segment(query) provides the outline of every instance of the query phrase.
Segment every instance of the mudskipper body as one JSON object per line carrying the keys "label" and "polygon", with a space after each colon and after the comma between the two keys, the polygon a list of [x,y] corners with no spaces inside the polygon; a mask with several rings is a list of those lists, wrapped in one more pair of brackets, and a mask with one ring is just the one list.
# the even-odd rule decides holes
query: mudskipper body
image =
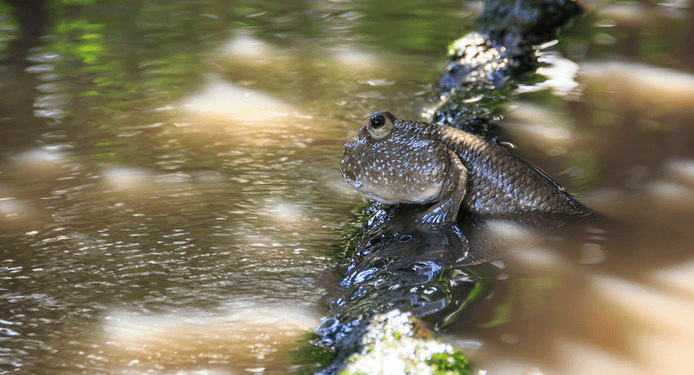
{"label": "mudskipper body", "polygon": [[434,203],[427,211],[417,217],[417,222],[434,224],[454,222],[461,206],[473,213],[485,215],[497,215],[527,212],[560,213],[569,214],[583,212],[582,206],[557,183],[543,172],[514,155],[507,147],[454,128],[435,124],[397,119],[386,110],[372,114],[369,123],[360,130],[358,140],[345,144],[341,168],[342,175],[364,196],[387,204],[408,203]]}

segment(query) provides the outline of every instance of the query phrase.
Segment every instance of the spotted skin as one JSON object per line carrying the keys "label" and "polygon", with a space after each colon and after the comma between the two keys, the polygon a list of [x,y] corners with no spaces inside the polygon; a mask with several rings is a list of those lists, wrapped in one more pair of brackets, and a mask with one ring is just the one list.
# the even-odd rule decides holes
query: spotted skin
{"label": "spotted skin", "polygon": [[434,124],[396,119],[392,114],[386,111],[373,113],[368,124],[361,129],[357,140],[346,144],[340,167],[343,177],[348,181],[364,196],[387,204],[408,203],[434,203],[427,211],[417,217],[417,221],[424,223],[450,223],[455,221],[461,204],[466,210],[477,214],[492,215],[528,212],[559,213],[577,213],[584,209],[565,190],[543,172],[513,155],[507,147],[485,140],[474,135],[454,128]]}

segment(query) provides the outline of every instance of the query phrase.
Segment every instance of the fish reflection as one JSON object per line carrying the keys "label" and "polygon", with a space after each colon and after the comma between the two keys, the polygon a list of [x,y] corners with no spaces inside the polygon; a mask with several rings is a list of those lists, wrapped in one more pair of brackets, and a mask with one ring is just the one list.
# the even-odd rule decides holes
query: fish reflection
{"label": "fish reflection", "polygon": [[396,309],[410,312],[415,316],[427,320],[436,328],[452,323],[461,309],[483,295],[489,281],[499,279],[504,270],[491,262],[516,248],[521,248],[541,239],[543,235],[565,225],[570,219],[566,216],[541,215],[482,217],[475,216],[462,219],[455,224],[435,225],[415,224],[411,219],[421,207],[403,205],[384,209],[378,204],[370,209],[371,216],[365,232],[356,246],[352,261],[340,282],[343,292],[333,303],[330,318],[324,320],[318,328],[322,344],[338,351],[358,345],[360,331],[372,315]]}

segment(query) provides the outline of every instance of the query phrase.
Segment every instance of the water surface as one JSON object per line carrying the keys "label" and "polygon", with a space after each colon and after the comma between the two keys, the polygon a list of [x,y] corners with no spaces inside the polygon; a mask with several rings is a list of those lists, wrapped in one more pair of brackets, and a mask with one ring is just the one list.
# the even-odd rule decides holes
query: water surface
{"label": "water surface", "polygon": [[[388,109],[400,117],[417,117],[430,103],[430,87],[440,75],[447,44],[471,29],[479,3],[412,1],[395,10],[384,2],[194,3],[149,1],[137,5],[56,3],[47,8],[46,34],[26,51],[11,44],[18,36],[19,20],[2,4],[0,164],[0,370],[9,373],[286,373],[296,369],[289,354],[326,311],[324,298],[337,288],[330,256],[340,237],[338,226],[352,219],[351,207],[362,200],[341,181],[337,168],[344,142],[351,139],[371,111]],[[587,204],[620,223],[616,236],[586,244],[561,233],[532,248],[514,249],[501,263],[518,294],[510,314],[490,325],[495,313],[482,303],[445,332],[445,339],[468,352],[480,370],[572,373],[578,369],[614,369],[614,373],[682,373],[693,364],[686,353],[693,347],[691,220],[694,213],[694,141],[692,135],[692,68],[679,53],[688,13],[667,2],[647,10],[633,4],[623,10],[606,3],[573,24],[544,58],[549,62],[544,83],[521,88],[519,100],[509,105],[504,128],[519,153],[552,175]]]}

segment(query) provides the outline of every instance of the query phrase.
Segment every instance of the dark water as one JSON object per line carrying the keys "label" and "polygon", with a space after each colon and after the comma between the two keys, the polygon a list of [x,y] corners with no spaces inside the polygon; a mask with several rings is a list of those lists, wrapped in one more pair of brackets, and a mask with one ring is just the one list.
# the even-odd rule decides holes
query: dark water
{"label": "dark water", "polygon": [[[145,2],[133,5],[63,1],[50,4],[32,17],[46,26],[42,37],[32,39],[8,5],[0,3],[0,253],[0,372],[64,374],[125,373],[197,374],[286,373],[295,369],[288,354],[326,311],[323,297],[336,287],[330,255],[341,234],[335,229],[351,219],[351,206],[362,200],[341,181],[337,168],[344,142],[352,137],[370,112],[387,108],[401,118],[418,116],[430,103],[428,94],[440,73],[447,45],[470,29],[480,3],[411,1],[395,8],[388,2]],[[467,352],[480,369],[495,373],[574,373],[578,371],[616,373],[684,373],[692,364],[694,302],[692,218],[694,214],[693,68],[686,47],[689,10],[673,2],[651,6],[604,4],[571,25],[557,45],[549,47],[542,58],[553,63],[539,72],[553,78],[521,89],[519,100],[509,105],[504,129],[518,152],[556,178],[585,203],[620,223],[617,236],[585,246],[560,233],[529,248],[514,249],[498,264],[517,292],[505,311],[470,310],[445,332],[445,339]],[[496,230],[512,239],[526,235],[500,224]]]}

